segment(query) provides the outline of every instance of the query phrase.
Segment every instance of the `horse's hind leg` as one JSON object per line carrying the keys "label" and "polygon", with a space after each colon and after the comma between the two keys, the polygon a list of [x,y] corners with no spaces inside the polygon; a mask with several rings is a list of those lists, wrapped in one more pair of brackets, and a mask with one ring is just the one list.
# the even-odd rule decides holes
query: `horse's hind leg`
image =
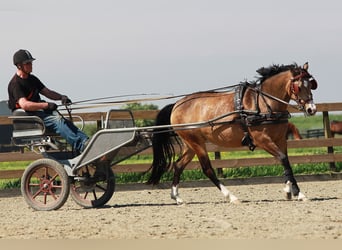
{"label": "horse's hind leg", "polygon": [[180,179],[182,173],[186,166],[193,158],[195,154],[194,151],[185,145],[183,151],[182,155],[173,165],[174,171],[174,175],[171,190],[171,198],[175,200],[178,205],[184,204],[183,203],[183,201],[180,196],[178,191]]}
{"label": "horse's hind leg", "polygon": [[230,200],[231,204],[232,203],[238,204],[239,202],[238,198],[234,195],[221,183],[217,177],[209,159],[208,154],[205,150],[204,147],[202,147],[196,152],[202,168],[203,172],[215,185],[223,194],[225,198]]}
{"label": "horse's hind leg", "polygon": [[[179,204],[183,204],[183,201],[180,196],[178,190],[181,175],[184,169],[189,162],[194,158],[195,152],[187,146],[185,146],[182,156],[174,164],[174,176],[171,191],[171,198],[175,200]],[[204,174],[215,184],[223,194],[225,198],[229,198],[231,203],[239,203],[238,198],[231,193],[218,179],[212,167],[207,153],[204,150],[205,154],[197,154]]]}

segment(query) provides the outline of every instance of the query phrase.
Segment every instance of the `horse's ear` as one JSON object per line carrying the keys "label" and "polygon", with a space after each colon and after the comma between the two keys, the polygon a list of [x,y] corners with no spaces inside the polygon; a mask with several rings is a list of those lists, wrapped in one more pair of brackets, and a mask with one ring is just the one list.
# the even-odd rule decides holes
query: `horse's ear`
{"label": "horse's ear", "polygon": [[307,61],[303,66],[303,69],[307,71],[309,67],[309,65]]}

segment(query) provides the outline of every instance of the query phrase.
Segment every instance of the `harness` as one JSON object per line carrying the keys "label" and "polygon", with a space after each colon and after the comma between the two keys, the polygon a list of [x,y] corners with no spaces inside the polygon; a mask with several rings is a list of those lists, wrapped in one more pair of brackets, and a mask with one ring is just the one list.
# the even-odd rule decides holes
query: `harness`
{"label": "harness", "polygon": [[[242,82],[235,88],[234,101],[235,110],[239,113],[239,117],[235,118],[234,122],[239,122],[244,132],[244,136],[242,139],[241,144],[244,146],[248,146],[252,152],[256,147],[250,134],[247,127],[269,124],[274,124],[287,123],[290,117],[290,113],[288,111],[284,112],[273,112],[272,108],[266,102],[264,93],[260,89],[260,83],[259,86],[256,82],[252,83],[246,81]],[[255,94],[253,99],[256,110],[245,110],[243,106],[243,99],[248,88],[252,89]],[[261,113],[259,106],[259,99],[260,95],[264,101],[267,107],[268,113]]]}

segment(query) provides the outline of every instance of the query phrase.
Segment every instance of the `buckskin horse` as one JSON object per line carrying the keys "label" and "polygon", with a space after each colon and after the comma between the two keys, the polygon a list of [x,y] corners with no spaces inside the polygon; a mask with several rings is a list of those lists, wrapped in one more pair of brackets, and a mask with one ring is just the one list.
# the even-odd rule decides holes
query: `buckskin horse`
{"label": "buckskin horse", "polygon": [[[307,200],[306,196],[301,192],[293,173],[288,157],[286,136],[289,114],[287,110],[290,100],[294,100],[297,104],[298,108],[308,115],[314,115],[317,111],[311,91],[317,88],[317,82],[308,72],[308,62],[301,67],[296,64],[288,65],[272,65],[268,67],[263,67],[257,70],[258,76],[256,81],[239,83],[234,91],[215,91],[199,92],[188,95],[174,103],[166,106],[158,113],[155,125],[169,125],[174,129],[169,129],[164,126],[156,128],[152,138],[153,160],[150,170],[151,174],[146,184],[158,185],[163,174],[169,170],[172,164],[174,173],[171,190],[171,198],[175,200],[178,205],[184,203],[179,194],[179,187],[180,177],[187,164],[197,155],[199,162],[204,173],[231,203],[239,203],[239,199],[225,187],[217,177],[209,159],[206,147],[206,141],[224,147],[239,147],[244,144],[252,150],[256,147],[260,147],[278,159],[282,164],[284,168],[285,186],[284,190],[288,199],[295,197],[299,200]],[[176,162],[175,158],[174,138],[175,132],[181,140],[182,153]],[[208,126],[202,126],[189,129],[176,129],[177,125],[200,123],[208,120]]]}

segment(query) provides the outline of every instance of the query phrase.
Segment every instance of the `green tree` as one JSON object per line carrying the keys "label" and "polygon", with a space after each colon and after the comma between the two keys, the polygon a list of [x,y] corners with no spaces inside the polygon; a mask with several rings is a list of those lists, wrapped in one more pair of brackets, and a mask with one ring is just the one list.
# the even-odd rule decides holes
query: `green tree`
{"label": "green tree", "polygon": [[[134,110],[158,110],[158,106],[153,104],[148,104],[134,103],[131,103],[127,104],[122,107],[123,109]],[[150,126],[154,125],[154,120],[140,119],[135,120],[136,127],[141,127]]]}

